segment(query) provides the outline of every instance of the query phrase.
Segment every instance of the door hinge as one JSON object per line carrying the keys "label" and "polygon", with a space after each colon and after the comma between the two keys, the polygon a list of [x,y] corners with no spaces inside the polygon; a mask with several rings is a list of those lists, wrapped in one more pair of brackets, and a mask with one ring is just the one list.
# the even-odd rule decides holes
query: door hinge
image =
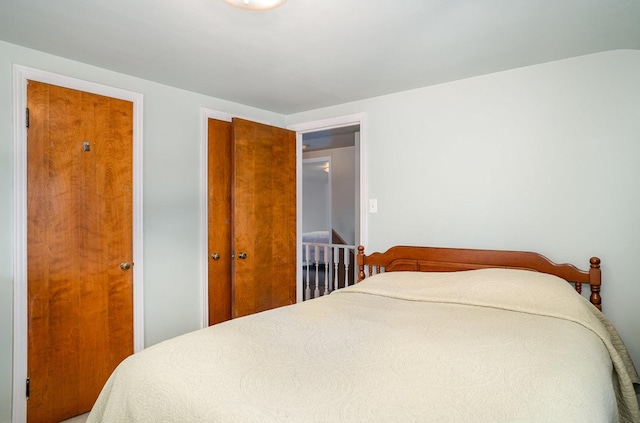
{"label": "door hinge", "polygon": [[26,399],[29,399],[30,395],[30,379],[31,378],[27,377],[26,382]]}
{"label": "door hinge", "polygon": [[30,114],[29,108],[26,108],[26,128],[29,128]]}

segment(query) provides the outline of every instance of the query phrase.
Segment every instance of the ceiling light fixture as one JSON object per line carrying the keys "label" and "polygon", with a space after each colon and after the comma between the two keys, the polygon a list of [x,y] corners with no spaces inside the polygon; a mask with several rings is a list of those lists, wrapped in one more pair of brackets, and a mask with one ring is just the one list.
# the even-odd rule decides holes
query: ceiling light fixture
{"label": "ceiling light fixture", "polygon": [[244,9],[257,11],[273,9],[284,4],[287,0],[223,0],[227,3],[233,6]]}

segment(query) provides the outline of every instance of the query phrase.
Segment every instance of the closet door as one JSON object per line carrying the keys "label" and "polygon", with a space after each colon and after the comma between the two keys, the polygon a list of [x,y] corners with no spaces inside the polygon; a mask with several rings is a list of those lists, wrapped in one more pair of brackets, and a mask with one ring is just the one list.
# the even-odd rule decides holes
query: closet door
{"label": "closet door", "polygon": [[232,123],[209,118],[208,123],[208,250],[209,254],[208,271],[208,323],[211,325],[231,319],[231,287],[232,257],[231,236],[232,232],[231,201],[232,157]]}
{"label": "closet door", "polygon": [[296,301],[296,132],[239,119],[233,119],[233,149],[234,175],[232,189],[233,236],[232,240],[235,257],[233,264],[232,289],[232,317],[238,317],[297,302]]}
{"label": "closet door", "polygon": [[295,132],[235,118],[232,123],[210,119],[208,123],[209,136],[208,169],[209,219],[208,240],[209,246],[209,325],[215,323],[296,302],[296,165]]}

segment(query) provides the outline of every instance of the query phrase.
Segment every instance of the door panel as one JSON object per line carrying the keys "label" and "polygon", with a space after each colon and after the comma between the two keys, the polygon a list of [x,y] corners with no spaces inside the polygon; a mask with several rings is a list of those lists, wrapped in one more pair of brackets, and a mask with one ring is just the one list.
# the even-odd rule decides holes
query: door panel
{"label": "door panel", "polygon": [[[232,123],[213,119],[208,119],[208,284],[209,326],[231,319],[231,256],[232,252],[231,241],[231,190],[232,168]],[[217,259],[212,258],[214,254],[218,255]]]}
{"label": "door panel", "polygon": [[[234,167],[234,180],[232,190],[233,235],[232,239],[235,255],[232,285],[232,316],[238,317],[297,302],[296,301],[296,132],[239,119],[233,119]],[[241,253],[246,253],[246,258],[241,258]]]}
{"label": "door panel", "polygon": [[91,408],[104,383],[117,364],[133,352],[133,272],[120,269],[120,262],[132,262],[132,142],[133,104],[129,102],[41,83],[29,81],[27,95],[30,118],[27,152],[28,332],[28,375],[31,382],[27,413],[29,422],[56,422],[87,411]]}

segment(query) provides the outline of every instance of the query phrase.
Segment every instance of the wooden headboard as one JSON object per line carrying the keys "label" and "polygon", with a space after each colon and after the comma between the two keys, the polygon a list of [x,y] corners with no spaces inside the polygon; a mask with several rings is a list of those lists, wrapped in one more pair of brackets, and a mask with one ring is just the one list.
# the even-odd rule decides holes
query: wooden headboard
{"label": "wooden headboard", "polygon": [[363,280],[366,276],[381,272],[406,271],[445,272],[480,269],[485,268],[505,268],[531,270],[555,275],[573,284],[577,292],[582,293],[582,283],[590,284],[591,293],[589,299],[593,305],[602,311],[600,290],[601,280],[600,260],[597,256],[590,259],[590,267],[588,271],[584,271],[571,264],[556,264],[540,254],[531,252],[488,250],[403,246],[394,246],[383,253],[377,252],[366,256],[363,246],[359,246],[357,255],[358,273],[358,282]]}

